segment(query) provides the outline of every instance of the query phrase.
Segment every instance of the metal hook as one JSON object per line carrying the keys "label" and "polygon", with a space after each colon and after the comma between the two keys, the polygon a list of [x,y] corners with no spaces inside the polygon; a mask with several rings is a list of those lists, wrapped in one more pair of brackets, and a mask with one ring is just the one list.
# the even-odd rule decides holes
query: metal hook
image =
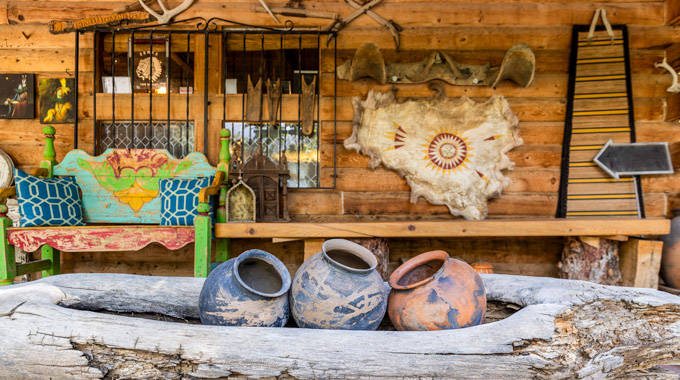
{"label": "metal hook", "polygon": [[69,76],[73,76],[73,74],[69,71],[71,70],[67,68],[65,71],[68,75]]}

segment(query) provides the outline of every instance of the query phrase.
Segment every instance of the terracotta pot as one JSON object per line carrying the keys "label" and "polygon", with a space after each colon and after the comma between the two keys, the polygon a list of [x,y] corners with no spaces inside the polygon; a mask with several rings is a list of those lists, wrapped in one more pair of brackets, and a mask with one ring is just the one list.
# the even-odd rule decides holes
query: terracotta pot
{"label": "terracotta pot", "polygon": [[491,264],[484,262],[476,262],[469,265],[478,273],[481,274],[493,274],[494,272],[493,266]]}
{"label": "terracotta pot", "polygon": [[486,308],[486,296],[483,282],[481,278],[470,265],[460,260],[450,258],[446,251],[431,251],[419,255],[409,260],[396,269],[390,277],[389,283],[392,288],[389,299],[388,313],[392,322],[397,330],[416,330],[414,331],[452,329],[478,325],[484,323]]}
{"label": "terracotta pot", "polygon": [[664,282],[669,286],[676,289],[680,288],[680,209],[672,210],[674,217],[671,222],[671,229],[669,234],[660,237],[664,244],[660,272],[660,274]]}
{"label": "terracotta pot", "polygon": [[282,327],[287,323],[289,316],[289,308],[288,293],[291,283],[291,277],[286,267],[279,259],[267,252],[261,250],[253,249],[244,252],[240,255],[221,264],[211,272],[205,281],[199,297],[200,318],[203,324],[212,325],[269,327]]}
{"label": "terracotta pot", "polygon": [[366,330],[375,330],[383,319],[387,305],[388,289],[376,270],[377,260],[372,252],[358,244],[342,239],[333,239],[325,242],[322,247],[322,251],[305,261],[296,272],[292,282],[290,297],[292,314],[299,327],[308,328]]}

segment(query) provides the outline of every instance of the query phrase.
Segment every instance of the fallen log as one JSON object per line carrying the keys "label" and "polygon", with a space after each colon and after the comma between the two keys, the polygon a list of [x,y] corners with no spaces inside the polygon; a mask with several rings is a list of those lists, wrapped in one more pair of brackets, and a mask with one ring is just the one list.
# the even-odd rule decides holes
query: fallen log
{"label": "fallen log", "polygon": [[483,276],[489,300],[517,304],[523,308],[507,318],[480,326],[456,330],[424,332],[311,330],[295,328],[248,328],[208,326],[135,318],[114,313],[152,313],[190,320],[198,317],[197,302],[203,279],[103,274],[72,274],[50,277],[39,281],[0,288],[0,358],[1,378],[43,379],[160,378],[282,377],[287,378],[376,378],[415,377],[473,379],[522,378],[670,378],[657,365],[680,363],[680,297],[650,289],[611,287],[580,281],[490,274]]}

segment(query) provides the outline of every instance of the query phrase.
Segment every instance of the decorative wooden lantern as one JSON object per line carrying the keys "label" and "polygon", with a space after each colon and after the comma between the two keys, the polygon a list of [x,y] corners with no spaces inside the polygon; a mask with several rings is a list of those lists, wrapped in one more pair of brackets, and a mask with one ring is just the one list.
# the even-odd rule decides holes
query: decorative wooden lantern
{"label": "decorative wooden lantern", "polygon": [[246,162],[242,164],[238,163],[233,170],[229,172],[230,179],[234,180],[239,178],[254,191],[256,199],[256,220],[259,222],[275,222],[290,221],[287,205],[287,182],[290,176],[285,155],[283,155],[281,164],[277,165],[269,158],[263,155],[261,141],[258,144],[258,150],[256,155]]}
{"label": "decorative wooden lantern", "polygon": [[227,193],[226,212],[226,222],[256,222],[256,197],[253,190],[240,179],[236,184],[229,189]]}

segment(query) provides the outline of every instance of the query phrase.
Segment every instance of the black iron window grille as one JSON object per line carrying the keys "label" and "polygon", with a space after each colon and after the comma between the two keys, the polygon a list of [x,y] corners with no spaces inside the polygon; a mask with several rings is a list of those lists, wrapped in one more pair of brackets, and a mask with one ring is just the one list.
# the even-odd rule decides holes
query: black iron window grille
{"label": "black iron window grille", "polygon": [[[232,160],[246,160],[255,153],[260,141],[267,155],[277,162],[285,155],[291,174],[289,188],[336,188],[337,82],[335,72],[337,65],[337,42],[325,49],[326,67],[332,61],[333,71],[326,74],[325,80],[333,82],[322,86],[323,81],[321,37],[325,40],[329,33],[317,30],[295,30],[289,22],[286,29],[273,29],[245,25],[222,19],[213,19],[200,22],[198,30],[174,30],[172,26],[81,30],[76,33],[76,49],[78,53],[80,34],[94,32],[94,63],[92,77],[94,88],[92,120],[76,120],[74,131],[77,142],[78,124],[94,124],[95,155],[109,148],[167,148],[175,157],[182,157],[199,147],[215,162],[220,128],[228,128],[232,133]],[[259,115],[254,118],[247,108],[250,98],[248,81],[254,84],[261,80]],[[302,109],[303,87],[313,89],[313,115]],[[272,107],[267,88],[267,81],[280,83],[281,94]],[[321,127],[324,131],[327,152],[332,150],[332,160],[321,161]],[[76,81],[85,80],[87,74],[79,72],[79,57],[76,61]],[[237,29],[222,27],[218,21],[244,26]],[[276,110],[277,116],[268,115],[270,107]],[[192,20],[183,20],[172,25],[182,24]]]}
{"label": "black iron window grille", "polygon": [[133,123],[129,121],[98,121],[98,146],[97,151],[102,152],[110,148],[141,149],[139,148],[166,149],[176,158],[182,158],[193,151],[194,141],[194,124],[192,120],[188,124],[184,121],[171,121],[169,125],[166,121],[152,123],[139,121]]}

